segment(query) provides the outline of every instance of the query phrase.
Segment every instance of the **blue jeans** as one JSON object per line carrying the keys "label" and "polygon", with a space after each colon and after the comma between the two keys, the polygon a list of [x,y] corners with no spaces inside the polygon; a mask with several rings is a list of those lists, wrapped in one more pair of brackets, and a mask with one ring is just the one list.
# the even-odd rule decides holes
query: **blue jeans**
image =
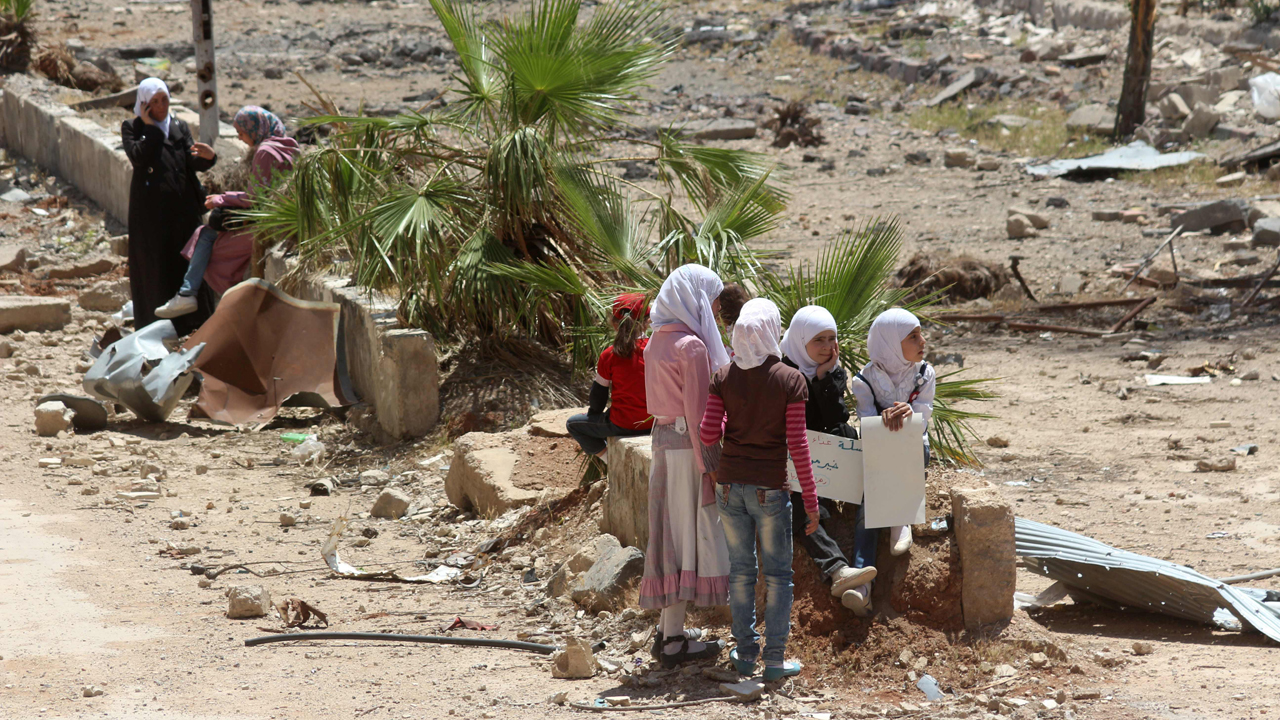
{"label": "blue jeans", "polygon": [[566,421],[566,431],[580,446],[585,454],[597,455],[607,447],[607,438],[617,436],[629,437],[651,434],[649,429],[627,429],[614,424],[610,421],[610,414],[608,410],[598,415],[580,414],[572,416]]}
{"label": "blue jeans", "polygon": [[[732,632],[736,641],[738,659],[752,664],[759,656],[766,666],[782,664],[785,657],[793,595],[792,574],[793,549],[792,540],[792,511],[790,493],[787,489],[767,489],[752,485],[733,483],[718,485],[717,499],[729,553],[730,567],[730,606],[732,614]],[[758,573],[756,553],[757,537],[761,548],[760,563],[766,582],[765,645],[761,654],[756,624],[755,587]]]}
{"label": "blue jeans", "polygon": [[217,235],[217,231],[207,227],[203,227],[198,238],[182,284],[178,292],[179,295],[191,297],[196,295],[203,282],[203,276],[209,263]]}

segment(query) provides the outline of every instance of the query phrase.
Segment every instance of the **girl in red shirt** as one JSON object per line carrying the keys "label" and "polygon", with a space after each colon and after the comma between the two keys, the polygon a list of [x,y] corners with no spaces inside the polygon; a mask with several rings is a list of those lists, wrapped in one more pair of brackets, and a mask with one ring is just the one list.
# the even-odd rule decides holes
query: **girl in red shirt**
{"label": "girl in red shirt", "polygon": [[611,323],[616,332],[614,343],[601,353],[589,398],[588,413],[571,416],[566,423],[567,432],[577,441],[584,453],[605,459],[608,437],[648,435],[653,422],[647,410],[645,388],[645,372],[643,351],[647,343],[648,309],[644,294],[629,293],[618,296],[614,302]]}

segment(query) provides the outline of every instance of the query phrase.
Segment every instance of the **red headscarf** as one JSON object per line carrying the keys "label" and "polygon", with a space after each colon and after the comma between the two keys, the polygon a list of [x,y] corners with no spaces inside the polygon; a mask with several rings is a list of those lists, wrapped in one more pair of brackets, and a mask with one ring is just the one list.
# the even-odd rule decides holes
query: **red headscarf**
{"label": "red headscarf", "polygon": [[635,320],[645,320],[648,315],[648,307],[645,295],[641,293],[627,293],[618,296],[613,305],[613,314],[615,319],[621,320],[625,312],[629,312]]}

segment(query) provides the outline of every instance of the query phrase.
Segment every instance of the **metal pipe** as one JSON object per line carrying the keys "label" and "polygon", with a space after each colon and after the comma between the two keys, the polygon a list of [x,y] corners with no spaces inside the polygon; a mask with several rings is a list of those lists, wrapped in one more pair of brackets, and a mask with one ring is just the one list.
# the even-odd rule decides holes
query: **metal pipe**
{"label": "metal pipe", "polygon": [[258,637],[245,640],[245,646],[250,647],[271,643],[307,640],[356,640],[395,641],[436,644],[446,644],[477,647],[489,647],[528,651],[546,655],[554,653],[559,646],[520,641],[482,638],[455,637],[363,632],[322,632],[288,633]]}
{"label": "metal pipe", "polygon": [[1280,576],[1280,568],[1237,576],[1223,578],[1219,581],[1226,584],[1233,584],[1278,576]]}

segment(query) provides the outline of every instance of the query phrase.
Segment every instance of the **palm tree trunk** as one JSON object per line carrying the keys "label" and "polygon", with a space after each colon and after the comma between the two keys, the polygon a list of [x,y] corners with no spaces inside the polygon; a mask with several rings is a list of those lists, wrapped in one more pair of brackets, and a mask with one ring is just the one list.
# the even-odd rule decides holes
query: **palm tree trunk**
{"label": "palm tree trunk", "polygon": [[1144,121],[1146,96],[1150,78],[1153,52],[1153,38],[1157,12],[1157,0],[1130,0],[1132,18],[1130,31],[1128,53],[1114,134],[1118,137],[1130,136]]}

